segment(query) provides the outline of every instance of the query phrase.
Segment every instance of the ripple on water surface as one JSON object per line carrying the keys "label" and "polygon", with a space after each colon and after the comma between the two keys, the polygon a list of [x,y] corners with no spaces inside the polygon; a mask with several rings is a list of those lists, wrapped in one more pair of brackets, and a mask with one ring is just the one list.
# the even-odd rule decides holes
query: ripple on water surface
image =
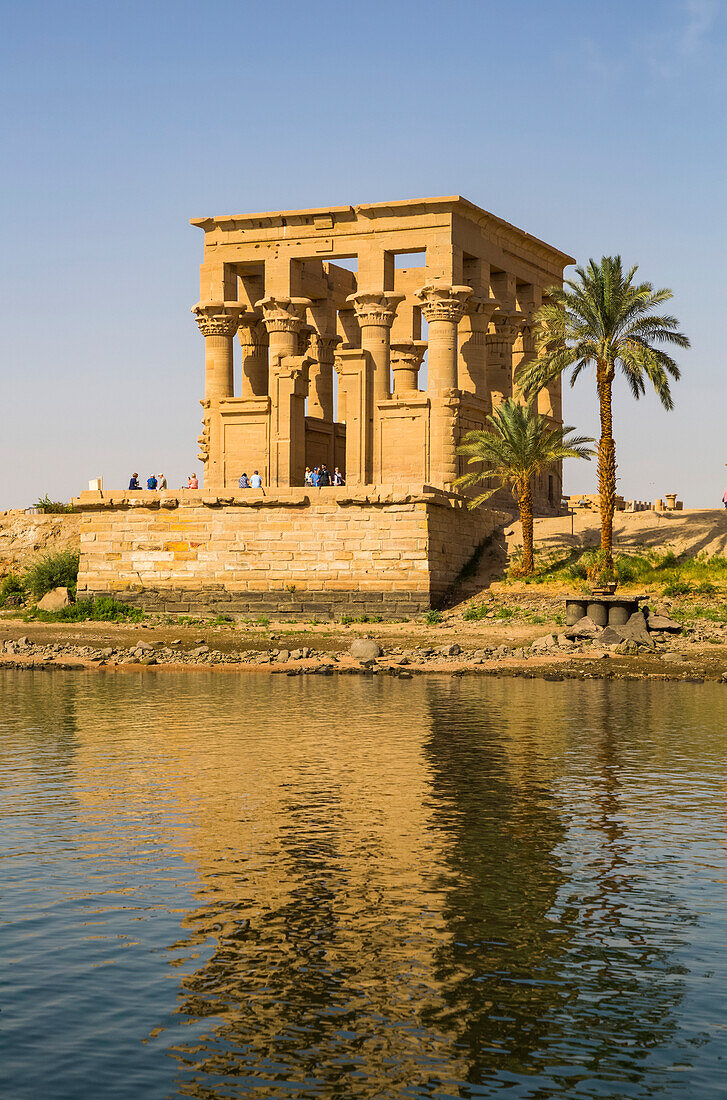
{"label": "ripple on water surface", "polygon": [[0,671],[0,842],[3,906],[0,928],[0,1081],[11,1100],[103,1098],[354,1097],[627,1097],[724,1095],[725,881],[725,688],[719,685],[418,678],[408,682],[385,679],[180,675],[130,677]]}

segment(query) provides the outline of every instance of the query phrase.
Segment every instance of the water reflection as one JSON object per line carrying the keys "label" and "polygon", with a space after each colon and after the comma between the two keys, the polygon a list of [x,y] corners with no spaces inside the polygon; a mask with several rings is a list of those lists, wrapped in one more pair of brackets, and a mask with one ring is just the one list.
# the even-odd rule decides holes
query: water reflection
{"label": "water reflection", "polygon": [[718,1089],[724,1045],[709,1029],[719,1017],[719,983],[727,977],[719,926],[725,879],[722,687],[653,684],[502,682],[444,678],[412,681],[148,675],[140,678],[1,673],[0,775],[4,790],[0,831],[11,898],[0,931],[6,1075],[13,1097],[76,1097],[90,1078],[104,1097],[473,1097],[505,1092],[517,1097],[688,1095],[686,1071],[703,1093]]}

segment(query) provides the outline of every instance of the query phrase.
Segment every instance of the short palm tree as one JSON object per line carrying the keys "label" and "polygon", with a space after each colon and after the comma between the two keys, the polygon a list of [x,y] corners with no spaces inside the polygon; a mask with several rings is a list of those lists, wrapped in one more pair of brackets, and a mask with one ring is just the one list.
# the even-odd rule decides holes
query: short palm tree
{"label": "short palm tree", "polygon": [[601,561],[605,570],[613,569],[613,519],[616,497],[616,465],[612,421],[612,386],[617,365],[625,376],[634,398],[644,394],[648,378],[666,410],[674,408],[668,378],[679,379],[679,367],[662,346],[690,347],[688,338],[678,330],[678,320],[671,315],[655,312],[656,308],[674,296],[668,288],[655,290],[649,282],[634,283],[636,265],[624,273],[620,256],[602,258],[599,264],[591,259],[586,268],[576,267],[576,279],[566,281],[565,286],[548,288],[549,301],[536,314],[536,357],[524,363],[518,374],[517,383],[526,398],[530,398],[571,367],[571,386],[588,364],[595,364],[600,413],[600,437],[598,447],[598,477],[601,517]]}
{"label": "short palm tree", "polygon": [[595,441],[589,438],[572,436],[573,427],[552,426],[545,417],[533,411],[531,404],[523,405],[512,399],[507,399],[486,418],[486,429],[467,432],[457,452],[467,457],[469,464],[477,464],[478,468],[461,476],[455,483],[458,487],[469,488],[491,478],[495,484],[469,501],[469,508],[476,508],[500,489],[508,486],[517,500],[523,535],[523,575],[530,575],[534,572],[532,479],[547,469],[555,466],[566,457],[589,458],[593,451],[586,445]]}

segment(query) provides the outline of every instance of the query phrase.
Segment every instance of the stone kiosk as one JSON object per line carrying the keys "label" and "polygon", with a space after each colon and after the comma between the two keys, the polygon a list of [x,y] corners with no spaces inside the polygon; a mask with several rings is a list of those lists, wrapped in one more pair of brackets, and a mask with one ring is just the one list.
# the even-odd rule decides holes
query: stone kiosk
{"label": "stone kiosk", "polygon": [[[512,500],[493,498],[493,508],[470,513],[452,484],[466,466],[455,451],[465,431],[482,426],[490,410],[514,392],[514,371],[532,352],[531,321],[547,286],[558,283],[571,258],[460,197],[452,197],[200,219],[192,222],[205,232],[200,301],[192,310],[205,344],[205,366],[199,458],[205,468],[200,491],[83,493],[75,503],[84,511],[79,592],[102,593],[169,610],[334,611],[346,604],[392,614],[418,611],[441,599],[466,561],[502,518],[492,509],[501,505],[512,511]],[[535,507],[543,514],[560,510],[561,483],[558,471],[533,486]],[[305,488],[305,467],[324,464],[345,474],[345,488]],[[538,410],[556,422],[562,420],[559,382],[538,396]],[[265,491],[238,489],[239,476],[259,470]]]}

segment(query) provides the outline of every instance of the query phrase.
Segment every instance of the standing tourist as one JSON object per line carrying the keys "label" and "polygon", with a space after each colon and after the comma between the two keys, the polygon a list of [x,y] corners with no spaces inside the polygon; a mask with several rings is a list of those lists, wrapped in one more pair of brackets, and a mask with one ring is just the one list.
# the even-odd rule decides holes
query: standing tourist
{"label": "standing tourist", "polygon": [[131,478],[129,484],[129,490],[136,490],[140,489],[140,485],[138,479],[138,473],[134,473]]}
{"label": "standing tourist", "polygon": [[338,467],[336,467],[333,476],[333,486],[341,486],[345,485],[345,480]]}
{"label": "standing tourist", "polygon": [[325,464],[321,468],[319,479],[319,487],[329,487],[331,484],[331,476],[330,472]]}
{"label": "standing tourist", "polygon": [[310,485],[316,487],[319,485],[319,471],[317,466],[312,471],[310,477]]}
{"label": "standing tourist", "polygon": [[244,471],[239,479],[239,488],[246,489],[250,487],[250,482],[246,473]]}
{"label": "standing tourist", "polygon": [[262,480],[257,470],[255,470],[250,480],[250,488],[262,488]]}
{"label": "standing tourist", "polygon": [[310,467],[306,466],[305,470],[304,483],[308,487],[311,483],[311,471]]}
{"label": "standing tourist", "polygon": [[167,490],[168,486],[166,477],[161,473],[158,475],[157,488],[160,490]]}
{"label": "standing tourist", "polygon": [[723,504],[726,510],[727,508],[727,489],[726,489],[723,495]]}
{"label": "standing tourist", "polygon": [[188,483],[188,489],[198,489],[199,485],[197,476],[193,472],[193,474],[189,476]]}

